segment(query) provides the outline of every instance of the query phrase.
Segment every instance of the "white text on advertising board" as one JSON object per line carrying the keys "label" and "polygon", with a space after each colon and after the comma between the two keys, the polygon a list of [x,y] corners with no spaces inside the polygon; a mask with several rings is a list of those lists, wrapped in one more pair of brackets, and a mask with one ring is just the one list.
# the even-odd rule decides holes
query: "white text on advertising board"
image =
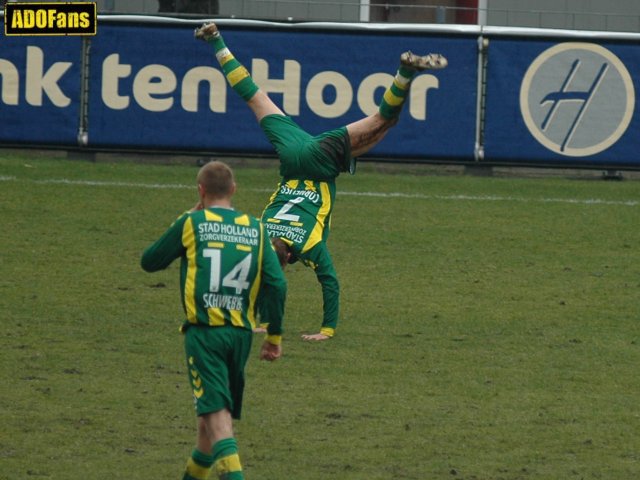
{"label": "white text on advertising board", "polygon": [[[114,110],[125,110],[134,103],[148,112],[163,112],[176,108],[195,113],[199,110],[199,95],[208,95],[208,109],[215,113],[225,113],[227,109],[227,83],[222,73],[216,68],[205,66],[197,66],[190,69],[180,78],[167,66],[160,64],[148,64],[135,71],[131,65],[122,60],[120,54],[114,53],[107,56],[102,63],[101,86],[101,99],[105,106]],[[317,73],[304,86],[301,81],[302,64],[294,60],[285,60],[282,79],[269,78],[269,63],[262,59],[252,59],[251,70],[255,82],[267,93],[281,94],[283,111],[292,116],[299,115],[303,101],[313,113],[322,118],[336,118],[345,114],[355,102],[360,110],[366,115],[374,113],[378,107],[374,98],[392,83],[393,76],[386,73],[373,73],[365,77],[359,84],[354,86],[345,75],[337,71],[325,71]],[[24,89],[24,99],[30,106],[42,106],[45,96],[56,107],[64,108],[70,105],[71,100],[60,87],[59,82],[72,66],[73,62],[56,62],[47,67],[43,50],[29,45],[26,49],[26,61],[24,78],[20,78],[20,71],[12,62],[0,58],[0,76],[2,80],[1,102],[8,105],[19,105],[21,85]],[[425,120],[427,116],[428,94],[439,87],[439,80],[434,75],[420,75],[413,81],[408,104],[409,113],[415,120]]]}

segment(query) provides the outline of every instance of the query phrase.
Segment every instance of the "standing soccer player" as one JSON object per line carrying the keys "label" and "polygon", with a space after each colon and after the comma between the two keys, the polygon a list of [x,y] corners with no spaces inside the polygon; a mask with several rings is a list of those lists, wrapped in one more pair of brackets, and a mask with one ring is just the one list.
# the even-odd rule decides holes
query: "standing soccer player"
{"label": "standing soccer player", "polygon": [[335,179],[342,172],[355,173],[356,158],[366,153],[384,138],[390,128],[396,124],[412,80],[418,72],[428,69],[440,69],[447,66],[447,60],[439,53],[419,57],[407,51],[400,56],[400,65],[392,83],[386,91],[376,113],[348,125],[314,136],[306,132],[279,108],[254,82],[248,71],[231,53],[214,23],[209,23],[196,30],[195,37],[211,44],[226,79],[235,92],[246,101],[279,157],[281,181],[265,209],[262,218],[272,239],[277,239],[276,248],[285,251],[289,264],[299,260],[313,269],[322,288],[323,300],[323,320],[319,333],[302,336],[306,340],[322,341],[333,337],[338,323],[340,289],[334,266],[326,244],[336,195]]}
{"label": "standing soccer player", "polygon": [[196,447],[188,460],[183,480],[206,480],[213,468],[221,480],[244,480],[231,420],[240,418],[244,386],[244,371],[251,347],[258,294],[263,311],[269,320],[267,336],[261,348],[260,359],[272,361],[281,357],[282,325],[286,292],[286,281],[278,259],[263,225],[256,219],[233,209],[230,203],[236,188],[232,170],[223,162],[211,162],[202,167],[197,176],[197,186],[200,200],[193,209],[181,215],[158,240],[143,251],[141,267],[149,272],[165,269],[176,259],[181,259],[180,277],[182,302],[186,318],[183,327],[187,365],[198,417]]}

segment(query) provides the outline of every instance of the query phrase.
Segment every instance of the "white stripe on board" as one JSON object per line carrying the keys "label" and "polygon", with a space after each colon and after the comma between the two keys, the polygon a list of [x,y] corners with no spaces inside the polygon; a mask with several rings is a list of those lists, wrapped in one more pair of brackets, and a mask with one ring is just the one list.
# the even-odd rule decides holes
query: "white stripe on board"
{"label": "white stripe on board", "polygon": [[[530,198],[509,196],[483,195],[432,195],[395,192],[365,192],[339,191],[337,196],[355,196],[381,198],[400,198],[434,200],[463,201],[523,202],[554,203],[562,203],[584,205],[606,205],[639,206],[640,200],[612,200],[594,199],[550,198]],[[91,186],[121,187],[132,188],[167,189],[193,189],[196,185],[174,184],[136,183],[130,182],[96,181],[64,179],[22,180],[12,176],[0,176],[0,181],[25,181],[40,184],[57,184]],[[275,189],[247,189],[251,191],[272,193]]]}

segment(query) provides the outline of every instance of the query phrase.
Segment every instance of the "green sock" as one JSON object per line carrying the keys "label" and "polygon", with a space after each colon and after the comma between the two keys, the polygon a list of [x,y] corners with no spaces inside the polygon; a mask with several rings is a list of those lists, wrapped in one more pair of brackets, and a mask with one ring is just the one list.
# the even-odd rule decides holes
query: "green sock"
{"label": "green sock", "polygon": [[401,65],[398,70],[391,86],[385,92],[382,100],[379,106],[379,111],[382,116],[387,119],[391,119],[398,116],[404,104],[410,85],[411,81],[416,74],[416,70]]}
{"label": "green sock", "polygon": [[216,57],[228,82],[235,92],[241,96],[246,101],[250,100],[260,88],[254,82],[246,68],[236,59],[226,46],[221,35],[209,40],[209,43],[214,46]]}
{"label": "green sock", "polygon": [[194,449],[190,458],[188,459],[185,473],[182,480],[204,480],[208,479],[209,475],[212,470],[214,462],[214,457],[211,455],[205,454],[196,449]]}
{"label": "green sock", "polygon": [[219,480],[244,480],[244,477],[238,453],[237,444],[235,438],[229,438],[218,441],[213,447],[213,452],[214,464]]}

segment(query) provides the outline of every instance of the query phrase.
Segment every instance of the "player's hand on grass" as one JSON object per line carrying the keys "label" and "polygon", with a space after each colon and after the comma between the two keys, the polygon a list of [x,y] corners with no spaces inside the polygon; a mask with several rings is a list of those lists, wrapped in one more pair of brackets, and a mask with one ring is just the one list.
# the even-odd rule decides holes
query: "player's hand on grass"
{"label": "player's hand on grass", "polygon": [[259,358],[261,360],[272,361],[276,360],[281,357],[282,353],[281,345],[275,345],[265,340],[262,345]]}
{"label": "player's hand on grass", "polygon": [[332,338],[327,335],[321,333],[317,333],[315,334],[306,334],[302,335],[302,339],[305,341],[324,341]]}

